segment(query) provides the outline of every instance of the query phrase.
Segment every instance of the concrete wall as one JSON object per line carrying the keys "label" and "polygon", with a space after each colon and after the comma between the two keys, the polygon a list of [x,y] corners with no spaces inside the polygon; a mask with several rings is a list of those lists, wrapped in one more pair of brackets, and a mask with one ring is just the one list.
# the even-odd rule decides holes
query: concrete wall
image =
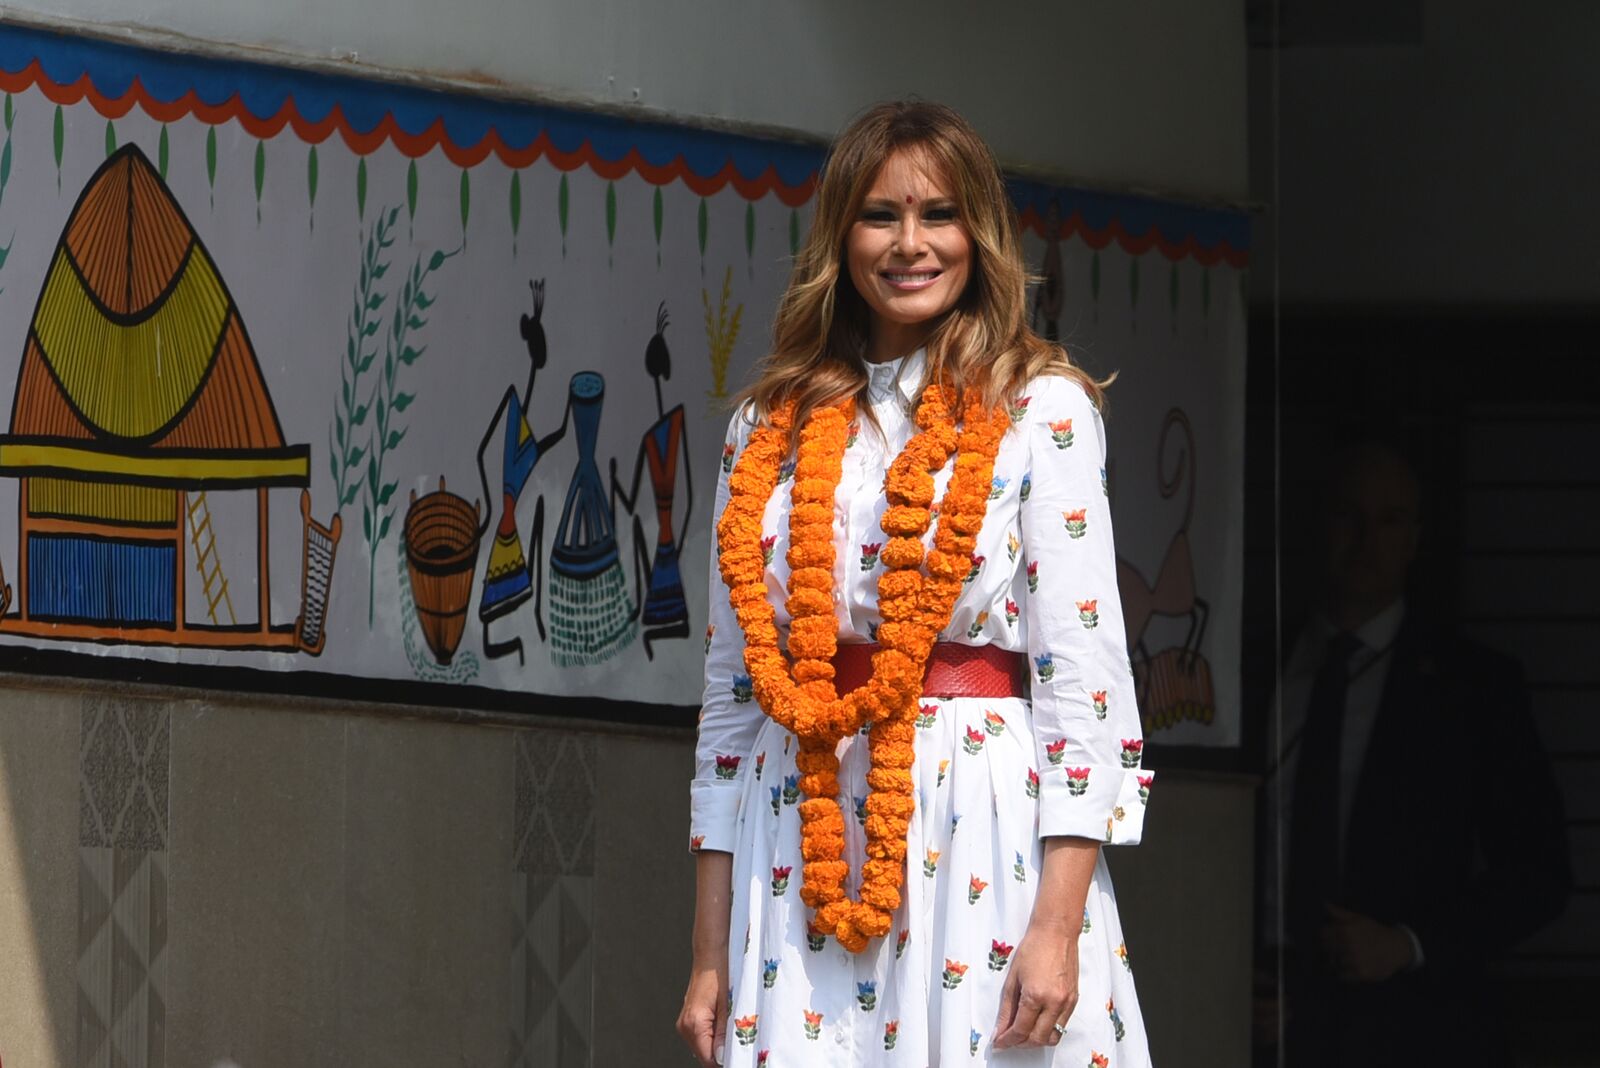
{"label": "concrete wall", "polygon": [[913,92],[951,103],[969,114],[1006,163],[1068,173],[1082,184],[1169,190],[1190,197],[1242,198],[1246,191],[1246,55],[1242,0],[1151,0],[1135,5],[1019,0],[977,16],[969,3],[929,0],[912,10],[844,3],[751,4],[728,0],[595,0],[579,3],[544,0],[338,0],[30,0],[7,8],[19,14],[69,19],[142,33],[159,32],[318,60],[338,60],[592,103],[642,108],[684,117],[770,125],[815,137],[830,137],[855,111],[874,100]]}
{"label": "concrete wall", "polygon": [[[694,865],[685,849],[692,740],[688,733],[581,733],[553,724],[454,723],[355,706],[325,708],[120,687],[114,690],[11,677],[0,690],[0,1005],[0,1061],[29,1068],[106,1063],[113,1045],[129,1064],[211,1066],[506,1065],[508,1034],[532,1065],[687,1065],[671,1031],[686,974]],[[1250,789],[1244,783],[1168,774],[1150,815],[1146,845],[1110,855],[1157,1062],[1236,1067],[1247,1059]]]}

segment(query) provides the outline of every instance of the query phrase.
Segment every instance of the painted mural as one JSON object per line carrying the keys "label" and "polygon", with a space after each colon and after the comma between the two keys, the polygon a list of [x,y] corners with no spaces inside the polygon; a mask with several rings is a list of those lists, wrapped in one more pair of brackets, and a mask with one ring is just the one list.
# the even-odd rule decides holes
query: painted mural
{"label": "painted mural", "polygon": [[[0,154],[0,392],[10,391],[9,419],[0,438],[0,665],[8,650],[51,649],[117,661],[248,669],[251,680],[311,672],[334,694],[425,683],[467,705],[487,694],[598,698],[676,707],[689,723],[699,696],[711,529],[708,499],[732,396],[762,353],[772,311],[805,228],[820,154],[813,148],[321,75],[166,54],[0,26],[5,132]],[[1092,369],[1122,375],[1111,393],[1112,470],[1130,654],[1149,728],[1182,743],[1236,744],[1245,220],[1238,215],[1019,182],[1012,186],[1039,281],[1030,310],[1037,330],[1064,342]]]}

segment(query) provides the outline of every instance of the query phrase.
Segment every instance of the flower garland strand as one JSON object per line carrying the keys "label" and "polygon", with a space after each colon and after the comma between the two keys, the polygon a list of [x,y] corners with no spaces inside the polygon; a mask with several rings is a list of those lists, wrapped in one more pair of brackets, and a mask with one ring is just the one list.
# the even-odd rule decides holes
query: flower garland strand
{"label": "flower garland strand", "polygon": [[[955,391],[944,385],[925,388],[915,416],[919,430],[891,465],[886,483],[884,574],[879,578],[880,643],[869,682],[842,696],[835,690],[831,660],[838,647],[833,599],[833,509],[854,402],[815,409],[801,432],[791,497],[788,600],[791,664],[779,647],[775,610],[768,600],[761,542],[763,513],[778,480],[793,420],[792,404],[773,411],[768,426],[755,429],[729,481],[730,497],[718,526],[720,570],[746,641],[745,660],[759,704],[769,717],[799,738],[800,787],[808,799],[801,806],[804,903],[816,910],[812,931],[833,934],[854,953],[888,931],[903,883],[907,828],[913,808],[914,717],[927,659],[954,609],[987,508],[993,463],[1009,419],[1003,408],[986,410],[974,395],[965,406],[959,435],[950,414]],[[837,742],[871,724],[867,846],[859,901],[851,901],[845,889],[844,816],[839,801]],[[957,456],[931,552],[924,553],[923,537],[931,523],[935,476],[954,452]]]}

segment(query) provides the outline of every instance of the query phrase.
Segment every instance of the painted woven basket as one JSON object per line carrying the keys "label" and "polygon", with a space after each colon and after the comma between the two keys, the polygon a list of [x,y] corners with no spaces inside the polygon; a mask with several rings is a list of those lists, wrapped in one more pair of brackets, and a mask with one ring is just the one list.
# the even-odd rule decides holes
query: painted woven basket
{"label": "painted woven basket", "polygon": [[409,578],[422,632],[438,663],[450,664],[463,633],[480,544],[480,506],[448,491],[441,476],[438,490],[418,498],[413,490],[404,525]]}

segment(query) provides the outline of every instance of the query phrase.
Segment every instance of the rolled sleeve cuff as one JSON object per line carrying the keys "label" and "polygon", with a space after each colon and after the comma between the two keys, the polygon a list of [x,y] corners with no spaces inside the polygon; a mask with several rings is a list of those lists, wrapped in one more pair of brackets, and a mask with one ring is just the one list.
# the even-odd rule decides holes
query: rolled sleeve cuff
{"label": "rolled sleeve cuff", "polygon": [[691,852],[712,851],[732,853],[734,849],[741,790],[739,782],[712,780],[696,780],[691,785]]}
{"label": "rolled sleeve cuff", "polygon": [[1070,836],[1093,839],[1110,845],[1134,845],[1140,841],[1153,773],[1143,769],[1106,765],[1068,766],[1053,767],[1041,780],[1039,835],[1043,837]]}

